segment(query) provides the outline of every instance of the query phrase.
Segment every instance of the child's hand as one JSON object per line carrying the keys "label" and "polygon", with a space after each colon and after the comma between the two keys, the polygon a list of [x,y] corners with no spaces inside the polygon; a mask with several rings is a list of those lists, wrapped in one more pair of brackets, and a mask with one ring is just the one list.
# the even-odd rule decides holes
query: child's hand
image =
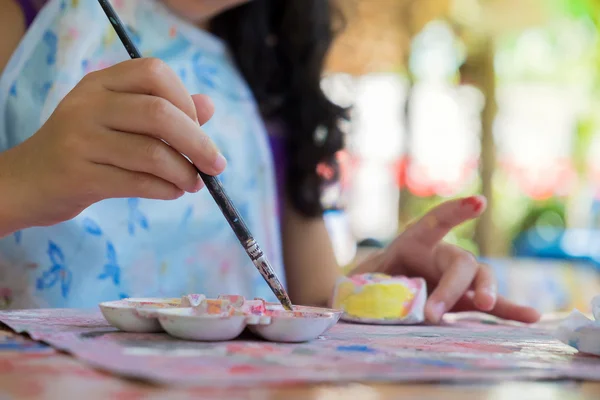
{"label": "child's hand", "polygon": [[382,272],[392,275],[420,276],[425,278],[431,291],[425,308],[426,320],[435,323],[439,322],[444,313],[451,311],[484,311],[502,318],[526,322],[536,322],[540,315],[532,308],[519,306],[497,295],[497,285],[492,271],[487,265],[479,263],[472,254],[455,246],[442,242],[445,235],[454,227],[466,221],[477,217],[484,211],[486,204],[485,197],[478,196],[445,202],[431,211],[404,231],[388,248],[382,256]]}
{"label": "child's hand", "polygon": [[213,115],[213,105],[205,96],[190,96],[176,74],[164,63],[155,59],[139,59],[125,62],[110,68],[88,75],[66,96],[49,119],[35,135],[20,145],[0,155],[0,188],[10,188],[2,193],[2,206],[9,209],[13,219],[18,216],[21,227],[53,224],[72,218],[93,203],[103,199],[136,197],[158,199],[174,199],[186,192],[196,192],[201,189],[202,183],[194,167],[182,154],[188,156],[196,166],[206,173],[216,175],[224,170],[226,162],[213,143],[200,127]]}

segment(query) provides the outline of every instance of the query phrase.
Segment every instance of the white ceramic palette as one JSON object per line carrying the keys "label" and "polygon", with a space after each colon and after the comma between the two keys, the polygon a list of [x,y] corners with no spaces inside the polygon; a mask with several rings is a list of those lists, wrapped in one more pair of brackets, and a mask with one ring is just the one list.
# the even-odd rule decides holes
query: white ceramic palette
{"label": "white ceramic palette", "polygon": [[341,311],[330,309],[299,306],[294,306],[294,311],[286,311],[280,304],[268,303],[261,299],[247,300],[241,296],[220,296],[216,299],[208,299],[202,295],[189,295],[179,299],[127,299],[101,303],[100,308],[107,321],[113,326],[123,331],[152,333],[165,331],[172,336],[186,340],[215,341],[231,340],[240,335],[246,328],[263,339],[280,342],[303,342],[313,340],[324,333],[337,323],[341,315]]}

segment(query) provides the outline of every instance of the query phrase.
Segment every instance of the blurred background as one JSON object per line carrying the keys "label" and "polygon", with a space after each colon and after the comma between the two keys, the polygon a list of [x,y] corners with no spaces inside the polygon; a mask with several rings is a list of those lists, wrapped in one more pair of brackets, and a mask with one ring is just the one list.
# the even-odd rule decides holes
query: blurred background
{"label": "blurred background", "polygon": [[[352,108],[350,121],[343,127],[347,134],[347,148],[338,155],[340,179],[328,187],[322,198],[328,209],[326,219],[339,262],[345,266],[357,255],[390,241],[411,221],[445,199],[482,192],[488,198],[489,208],[482,218],[454,230],[446,239],[469,250],[486,260],[497,272],[500,293],[544,311],[588,310],[591,298],[600,292],[600,0],[338,0],[347,24],[331,52],[323,87],[334,102]],[[323,167],[322,174],[337,175]]]}

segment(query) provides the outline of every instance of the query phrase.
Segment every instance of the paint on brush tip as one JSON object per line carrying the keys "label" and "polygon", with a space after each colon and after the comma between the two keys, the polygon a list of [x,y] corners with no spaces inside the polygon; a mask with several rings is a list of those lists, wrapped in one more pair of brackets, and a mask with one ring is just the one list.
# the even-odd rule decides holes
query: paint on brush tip
{"label": "paint on brush tip", "polygon": [[293,306],[289,297],[283,286],[273,270],[263,252],[255,241],[252,239],[246,243],[246,249],[252,261],[273,292],[284,307],[289,311],[293,311]]}

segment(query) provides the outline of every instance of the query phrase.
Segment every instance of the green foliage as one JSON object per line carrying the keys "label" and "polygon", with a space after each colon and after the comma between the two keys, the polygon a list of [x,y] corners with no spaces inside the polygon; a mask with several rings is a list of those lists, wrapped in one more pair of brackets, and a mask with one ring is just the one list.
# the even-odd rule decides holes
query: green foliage
{"label": "green foliage", "polygon": [[576,18],[588,18],[598,26],[600,23],[600,0],[552,0],[550,1],[559,12],[565,13]]}

